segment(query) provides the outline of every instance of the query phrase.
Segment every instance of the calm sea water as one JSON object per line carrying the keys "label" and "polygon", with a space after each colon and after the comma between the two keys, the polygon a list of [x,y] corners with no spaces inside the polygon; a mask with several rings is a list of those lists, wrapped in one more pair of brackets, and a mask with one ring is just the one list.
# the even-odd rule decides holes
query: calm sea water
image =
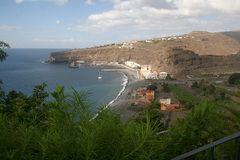
{"label": "calm sea water", "polygon": [[3,88],[5,91],[16,90],[21,91],[29,95],[32,93],[32,90],[35,85],[45,82],[48,86],[47,90],[52,92],[57,85],[61,85],[65,86],[66,92],[69,93],[72,87],[79,91],[87,91],[90,93],[89,98],[93,104],[93,110],[96,111],[96,108],[102,105],[106,105],[108,103],[117,96],[119,92],[122,88],[123,79],[123,75],[121,73],[113,72],[101,72],[102,78],[101,80],[97,80],[99,69],[86,66],[82,66],[77,69],[71,69],[65,64],[45,64],[41,62],[48,58],[49,53],[57,51],[62,51],[59,49],[7,49],[8,56],[6,60],[0,63],[0,78],[3,82]]}

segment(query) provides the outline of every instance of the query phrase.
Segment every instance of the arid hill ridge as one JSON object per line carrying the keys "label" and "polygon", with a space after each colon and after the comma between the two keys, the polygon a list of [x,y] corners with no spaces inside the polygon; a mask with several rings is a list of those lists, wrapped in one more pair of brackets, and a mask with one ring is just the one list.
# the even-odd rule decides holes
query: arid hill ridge
{"label": "arid hill ridge", "polygon": [[213,73],[215,74],[236,72],[240,72],[240,31],[233,32],[221,32],[216,33],[204,32],[192,32],[185,35],[151,39],[142,41],[135,41],[118,44],[111,44],[97,47],[81,49],[55,53],[51,53],[49,60],[54,63],[61,62],[68,62],[74,60],[82,60],[90,63],[96,61],[116,62],[123,63],[124,61],[131,60],[141,64],[148,64],[152,65],[153,69],[159,72],[161,71],[165,71],[175,75],[182,74],[200,74],[198,73],[207,74]]}

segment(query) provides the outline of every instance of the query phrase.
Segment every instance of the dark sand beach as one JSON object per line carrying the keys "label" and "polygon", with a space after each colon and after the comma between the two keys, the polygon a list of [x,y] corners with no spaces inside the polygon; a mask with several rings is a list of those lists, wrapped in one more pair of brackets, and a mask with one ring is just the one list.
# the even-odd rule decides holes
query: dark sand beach
{"label": "dark sand beach", "polygon": [[139,79],[138,74],[135,70],[127,68],[123,69],[120,71],[125,74],[127,76],[128,80],[128,81],[125,88],[121,94],[109,107],[112,111],[120,115],[122,121],[126,121],[132,118],[137,115],[137,112],[134,111],[129,109],[130,103],[129,105],[128,98],[128,93],[129,93],[138,88],[144,86],[148,83],[146,80],[143,80]]}

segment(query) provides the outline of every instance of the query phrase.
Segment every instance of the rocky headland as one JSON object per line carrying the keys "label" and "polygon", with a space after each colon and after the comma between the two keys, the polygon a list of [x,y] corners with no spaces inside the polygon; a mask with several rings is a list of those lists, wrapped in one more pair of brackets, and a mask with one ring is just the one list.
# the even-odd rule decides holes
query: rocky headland
{"label": "rocky headland", "polygon": [[91,48],[77,49],[63,52],[51,53],[48,60],[53,63],[77,61],[83,61],[87,63],[123,63],[129,60],[134,61],[142,65],[146,64],[152,66],[152,69],[158,72],[167,72],[175,76],[193,74],[226,74],[234,72],[240,72],[240,31],[234,31],[230,32],[221,32],[217,33],[203,32],[194,32],[184,35],[165,37],[138,41],[134,41],[122,43],[110,44]]}

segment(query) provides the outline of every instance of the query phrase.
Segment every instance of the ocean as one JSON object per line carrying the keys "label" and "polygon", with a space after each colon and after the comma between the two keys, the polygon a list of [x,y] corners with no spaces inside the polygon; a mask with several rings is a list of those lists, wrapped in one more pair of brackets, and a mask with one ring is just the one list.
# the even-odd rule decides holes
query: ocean
{"label": "ocean", "polygon": [[[20,91],[28,95],[30,95],[34,86],[44,82],[48,85],[47,90],[50,92],[54,90],[57,85],[61,85],[65,87],[66,94],[71,94],[71,87],[75,88],[77,91],[81,91],[88,92],[89,96],[88,98],[93,107],[92,106],[92,110],[96,112],[99,107],[106,105],[118,96],[120,91],[122,91],[125,86],[126,82],[126,77],[122,74],[118,72],[102,72],[100,68],[92,67],[85,65],[79,67],[74,69],[68,68],[67,64],[49,64],[44,62],[48,57],[51,52],[62,51],[64,49],[7,49],[6,51],[9,56],[8,56],[6,60],[0,63],[0,78],[3,82],[3,90],[7,92],[13,90]],[[100,70],[100,72],[102,77],[99,81],[98,76]]]}

